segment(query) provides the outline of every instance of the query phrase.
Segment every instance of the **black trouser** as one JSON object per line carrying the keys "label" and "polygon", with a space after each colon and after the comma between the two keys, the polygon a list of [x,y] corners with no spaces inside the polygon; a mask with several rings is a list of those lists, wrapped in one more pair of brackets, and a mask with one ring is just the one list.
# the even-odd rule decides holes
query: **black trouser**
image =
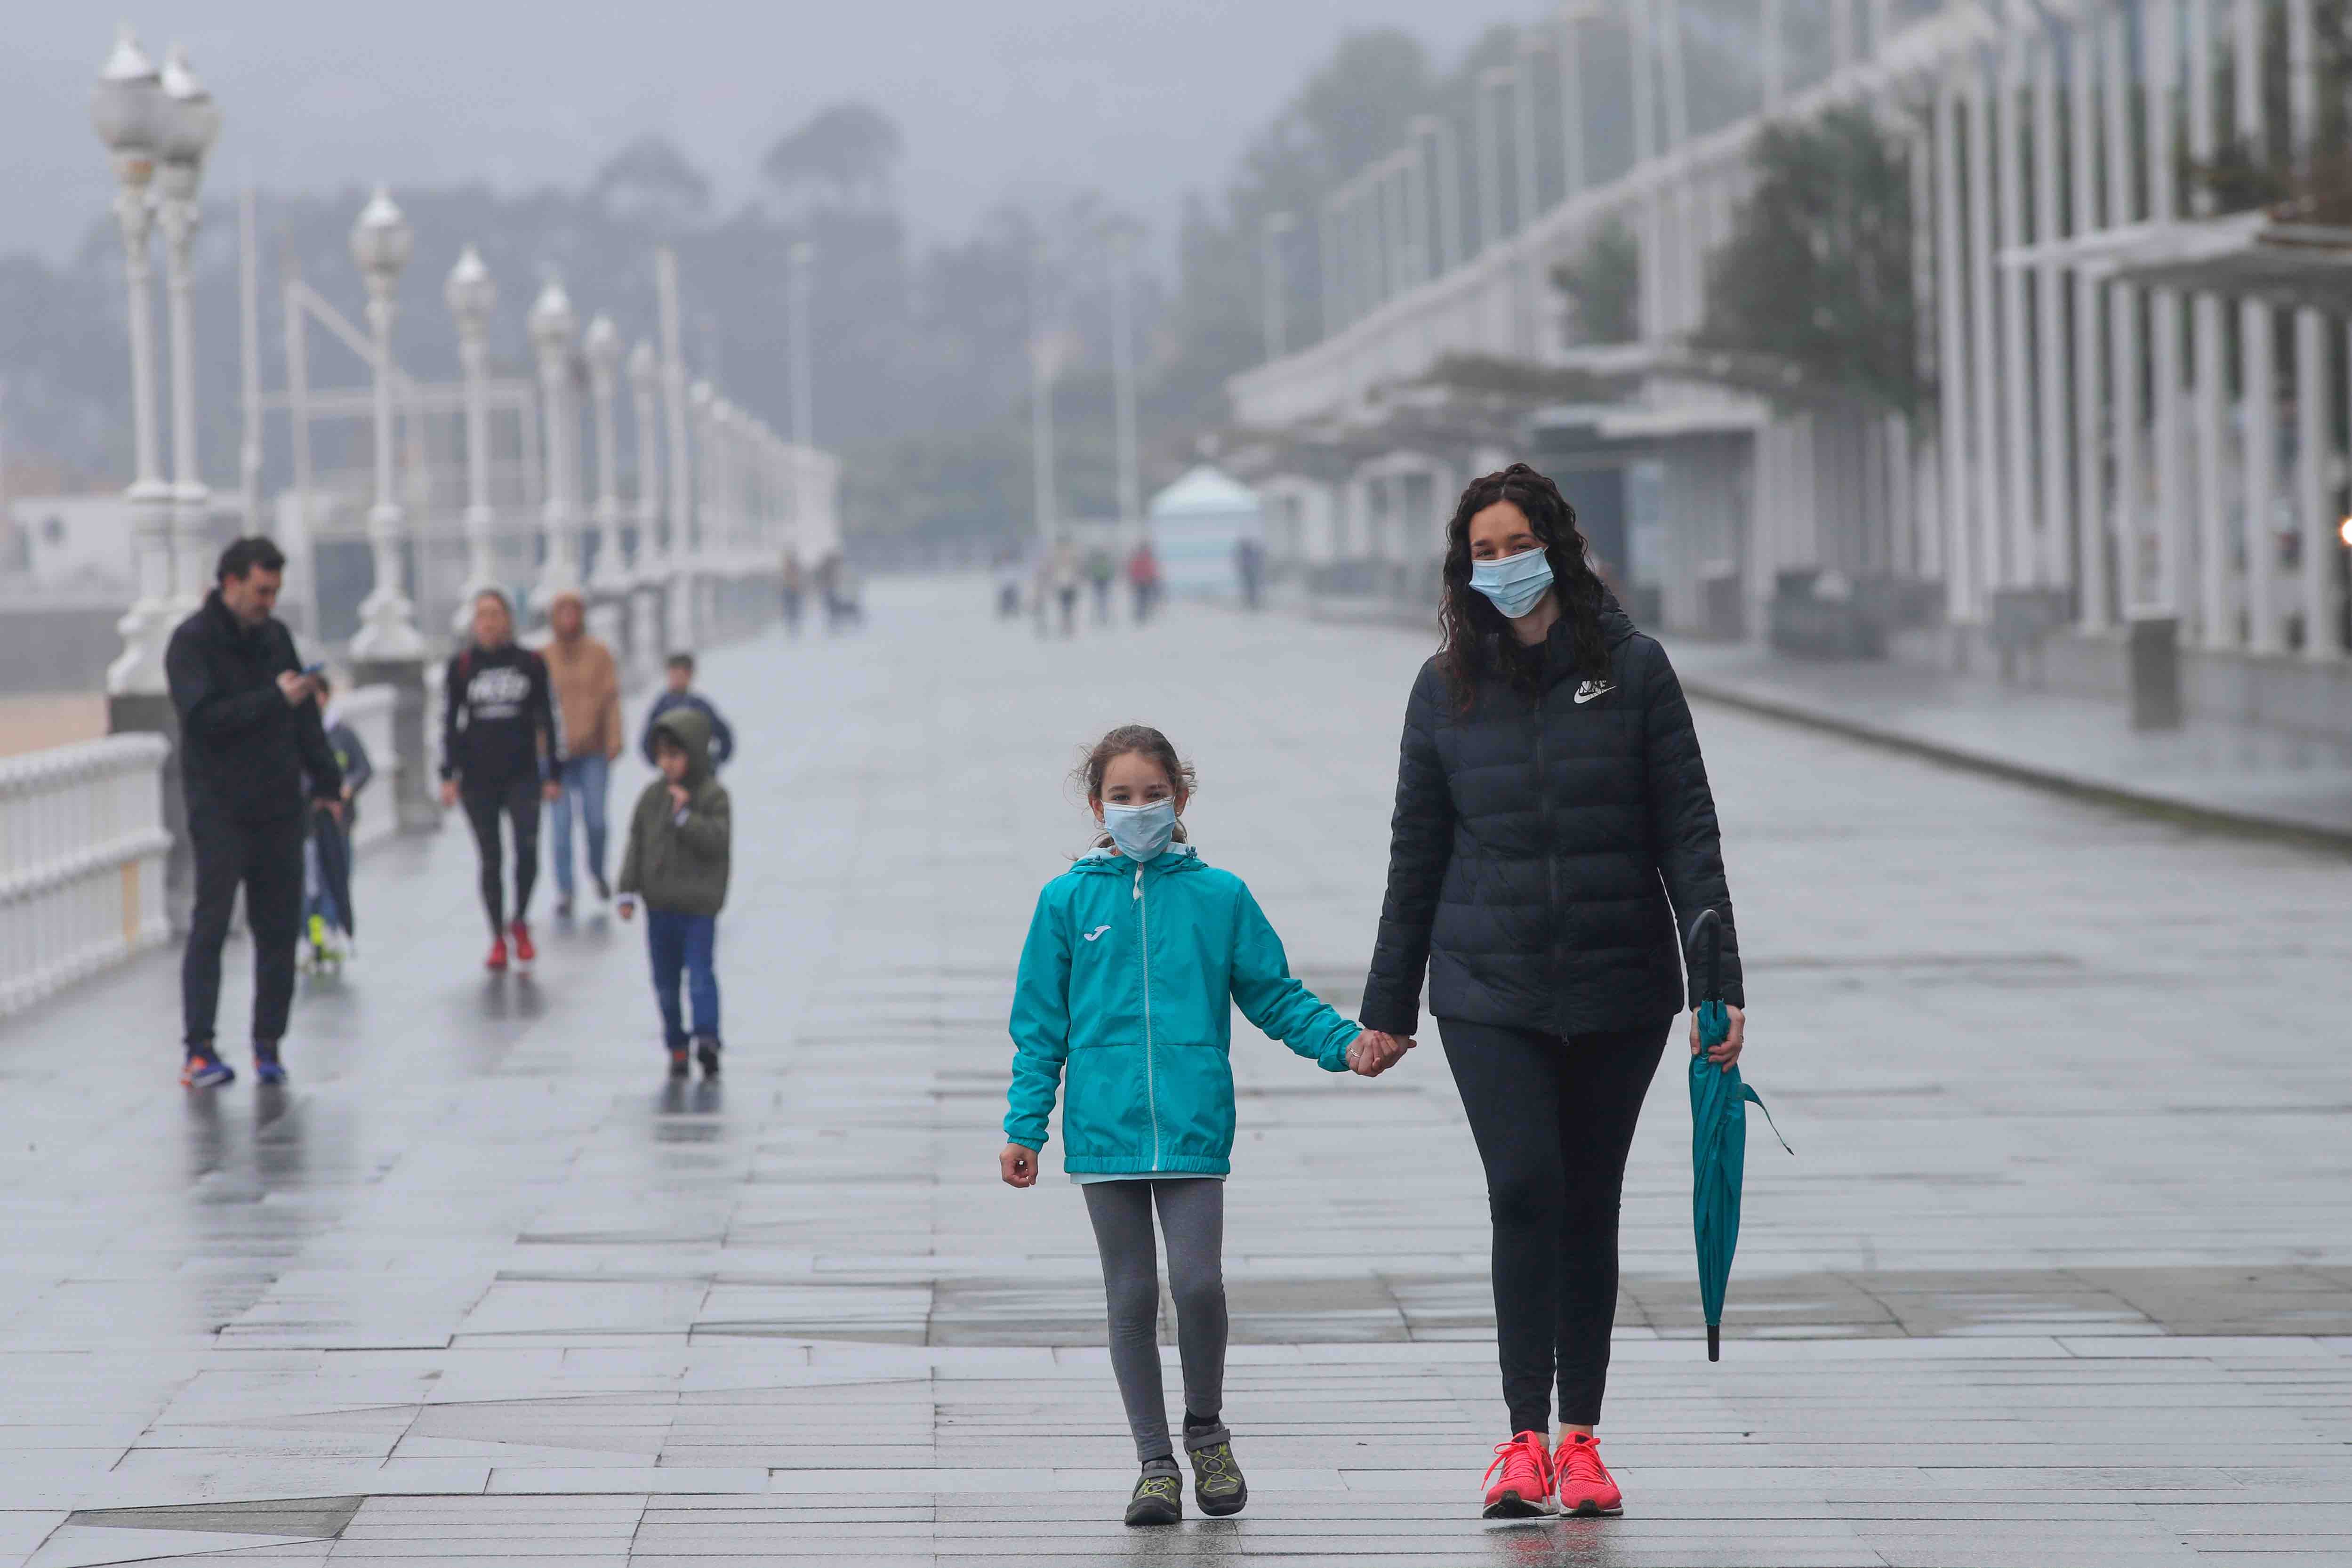
{"label": "black trouser", "polygon": [[1502,1380],[1512,1431],[1545,1431],[1555,1375],[1562,1424],[1597,1424],[1604,1394],[1618,1286],[1618,1233],[1622,1176],[1642,1103],[1660,1061],[1672,1022],[1565,1038],[1536,1032],[1441,1018],[1440,1034],[1486,1173],[1493,1228],[1493,1278]]}
{"label": "black trouser", "polygon": [[511,824],[514,892],[513,919],[527,920],[539,865],[538,839],[542,784],[535,773],[524,773],[509,780],[477,784],[471,778],[461,782],[460,798],[478,846],[480,895],[494,936],[503,934],[507,927],[500,862],[499,819],[502,812]]}
{"label": "black trouser", "polygon": [[184,1043],[189,1050],[213,1050],[223,950],[238,887],[244,887],[248,924],[254,942],[255,988],[252,1030],[255,1042],[275,1045],[285,1034],[294,982],[304,894],[304,845],[308,828],[308,806],[282,818],[259,823],[239,822],[223,812],[191,805],[189,828],[195,863],[194,907],[182,963]]}

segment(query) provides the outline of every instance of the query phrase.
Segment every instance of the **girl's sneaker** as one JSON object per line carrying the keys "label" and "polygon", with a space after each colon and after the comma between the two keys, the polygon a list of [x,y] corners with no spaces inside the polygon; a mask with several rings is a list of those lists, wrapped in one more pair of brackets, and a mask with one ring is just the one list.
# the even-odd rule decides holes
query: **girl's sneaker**
{"label": "girl's sneaker", "polygon": [[1564,1515],[1616,1517],[1623,1514],[1622,1492],[1598,1454],[1597,1438],[1576,1433],[1556,1454],[1557,1508]]}
{"label": "girl's sneaker", "polygon": [[1221,1441],[1212,1445],[1188,1450],[1194,1474],[1196,1502],[1203,1513],[1214,1517],[1226,1517],[1242,1511],[1248,1500],[1247,1486],[1235,1459],[1229,1441]]}
{"label": "girl's sneaker", "polygon": [[1131,1527],[1175,1525],[1181,1521],[1182,1479],[1171,1458],[1146,1462],[1123,1518],[1126,1524]]}
{"label": "girl's sneaker", "polygon": [[485,961],[485,969],[494,973],[503,973],[509,966],[509,952],[504,936],[495,936]]}
{"label": "girl's sneaker", "polygon": [[1538,1517],[1552,1512],[1553,1479],[1551,1459],[1542,1433],[1526,1430],[1495,1447],[1496,1458],[1486,1472],[1484,1517],[1490,1520]]}
{"label": "girl's sneaker", "polygon": [[520,919],[516,919],[509,927],[514,962],[518,973],[528,972],[535,961],[536,952],[527,922]]}

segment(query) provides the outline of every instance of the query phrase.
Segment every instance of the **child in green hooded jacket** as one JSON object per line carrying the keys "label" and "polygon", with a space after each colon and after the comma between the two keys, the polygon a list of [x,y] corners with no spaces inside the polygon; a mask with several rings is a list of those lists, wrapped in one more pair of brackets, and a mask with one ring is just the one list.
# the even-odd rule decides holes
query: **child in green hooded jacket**
{"label": "child in green hooded jacket", "polygon": [[1231,1009],[1327,1070],[1378,1074],[1402,1054],[1406,1042],[1360,1029],[1290,976],[1280,941],[1241,879],[1202,864],[1178,824],[1193,776],[1159,731],[1130,725],[1110,732],[1081,767],[1090,808],[1107,831],[1096,849],[1042,890],[1022,957],[1010,1028],[1016,1047],[999,1168],[1007,1184],[1034,1186],[1057,1090],[1067,1085],[1062,1118],[1066,1169],[1082,1186],[1103,1261],[1112,1361],[1143,1469],[1125,1513],[1129,1525],[1174,1524],[1181,1518],[1181,1477],[1173,1457],[1156,1336],[1160,1287],[1152,1214],[1165,1240],[1185,1386],[1184,1445],[1193,1466],[1197,1505],[1211,1516],[1239,1512],[1248,1497],[1221,1414],[1227,1321],[1222,1279],[1223,1195],[1236,1125],[1229,1054]]}
{"label": "child in green hooded jacket", "polygon": [[[635,804],[617,886],[620,916],[628,921],[641,897],[647,907],[647,938],[654,980],[673,1078],[688,1074],[690,1053],[711,1079],[720,1070],[719,998],[715,971],[716,919],[725,900],[731,862],[731,805],[727,790],[716,781],[709,755],[712,723],[699,710],[679,706],[657,716],[649,731],[658,773]],[[692,1006],[691,1034],[679,994],[682,980]]]}

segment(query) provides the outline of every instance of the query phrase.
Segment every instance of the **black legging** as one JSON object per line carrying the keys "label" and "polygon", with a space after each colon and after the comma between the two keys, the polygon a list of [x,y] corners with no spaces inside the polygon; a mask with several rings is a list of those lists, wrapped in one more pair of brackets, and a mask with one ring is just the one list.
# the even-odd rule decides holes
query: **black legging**
{"label": "black legging", "polygon": [[511,823],[514,892],[514,920],[527,920],[539,864],[538,839],[542,785],[535,774],[525,774],[508,781],[491,783],[478,787],[469,779],[461,784],[461,802],[477,843],[481,899],[494,936],[506,931],[500,858],[499,817],[502,812]]}
{"label": "black legging", "polygon": [[1441,1018],[1439,1031],[1486,1173],[1493,1228],[1493,1279],[1502,1381],[1513,1432],[1547,1431],[1552,1383],[1557,1376],[1561,1423],[1597,1424],[1604,1394],[1618,1287],[1618,1226],[1623,1173],[1643,1098],[1658,1066],[1673,1021],[1633,1029],[1562,1037],[1526,1030]]}

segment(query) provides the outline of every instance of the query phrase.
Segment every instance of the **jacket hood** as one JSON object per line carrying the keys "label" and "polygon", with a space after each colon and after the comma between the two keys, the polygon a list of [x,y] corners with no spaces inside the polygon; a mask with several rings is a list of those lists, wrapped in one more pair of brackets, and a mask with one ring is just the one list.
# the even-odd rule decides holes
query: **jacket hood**
{"label": "jacket hood", "polygon": [[1636,634],[1637,628],[1614,595],[1605,590],[1599,617],[1606,647],[1613,649]]}
{"label": "jacket hood", "polygon": [[[1132,875],[1132,863],[1114,849],[1096,848],[1075,862],[1071,868],[1079,874],[1125,876]],[[1155,872],[1165,873],[1202,869],[1206,864],[1200,859],[1196,847],[1188,843],[1173,843],[1149,865]]]}
{"label": "jacket hood", "polygon": [[709,750],[712,731],[709,718],[697,708],[682,705],[665,711],[655,720],[653,727],[657,733],[667,734],[683,747],[689,758],[685,785],[689,789],[698,788],[712,776]]}

